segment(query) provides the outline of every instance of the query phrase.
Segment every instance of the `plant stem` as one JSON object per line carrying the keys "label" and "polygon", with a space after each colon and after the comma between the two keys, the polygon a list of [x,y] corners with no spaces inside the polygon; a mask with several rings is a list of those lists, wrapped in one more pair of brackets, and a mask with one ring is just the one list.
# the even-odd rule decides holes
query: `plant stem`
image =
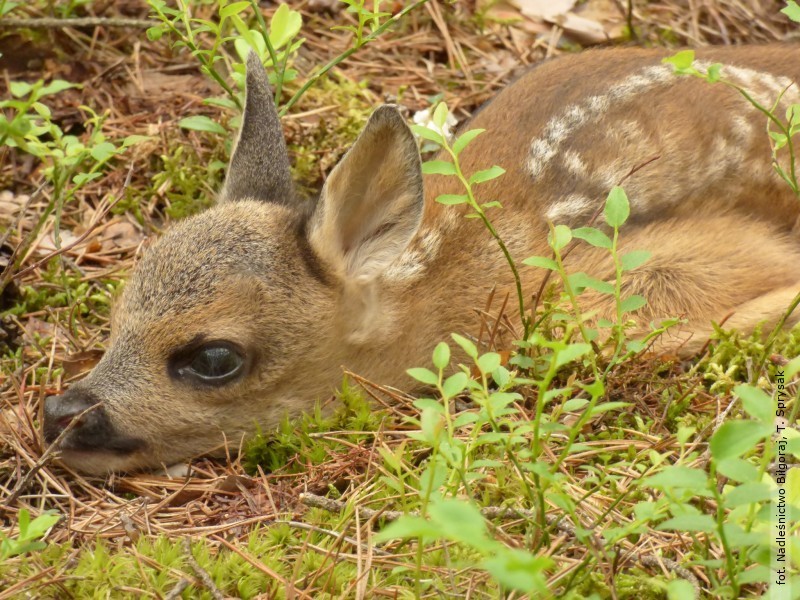
{"label": "plant stem", "polygon": [[526,314],[524,295],[520,276],[514,260],[509,250],[489,219],[483,209],[476,200],[473,193],[471,184],[463,174],[459,162],[458,158],[443,136],[445,150],[449,153],[452,158],[457,177],[465,188],[470,206],[476,213],[499,246],[505,257],[514,278],[521,322],[523,329],[523,339],[527,340],[530,333],[530,320]]}
{"label": "plant stem", "polygon": [[330,61],[319,70],[308,78],[308,80],[302,86],[279,111],[279,116],[284,116],[299,99],[303,96],[305,92],[330,70],[338,65],[358,50],[364,45],[376,39],[391,26],[399,21],[410,12],[425,3],[429,0],[419,0],[405,8],[385,22],[368,36],[362,39],[360,44],[358,43],[342,53]]}

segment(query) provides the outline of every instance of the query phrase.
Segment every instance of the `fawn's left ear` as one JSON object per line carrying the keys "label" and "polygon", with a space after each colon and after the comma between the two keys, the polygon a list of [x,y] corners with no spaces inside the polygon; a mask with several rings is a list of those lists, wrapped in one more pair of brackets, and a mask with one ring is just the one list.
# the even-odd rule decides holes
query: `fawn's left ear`
{"label": "fawn's left ear", "polygon": [[267,74],[256,53],[251,50],[247,59],[245,107],[238,139],[235,144],[224,186],[220,195],[220,201],[232,201],[244,199],[253,199],[290,204],[293,199],[293,186],[289,166],[289,159],[281,125],[270,88]]}
{"label": "fawn's left ear", "polygon": [[416,142],[408,126],[395,107],[385,104],[375,111],[353,146],[331,173],[323,188],[320,199],[307,229],[310,243],[319,256],[346,280],[366,282],[377,277],[405,250],[418,229],[423,211],[423,189],[420,157]]}

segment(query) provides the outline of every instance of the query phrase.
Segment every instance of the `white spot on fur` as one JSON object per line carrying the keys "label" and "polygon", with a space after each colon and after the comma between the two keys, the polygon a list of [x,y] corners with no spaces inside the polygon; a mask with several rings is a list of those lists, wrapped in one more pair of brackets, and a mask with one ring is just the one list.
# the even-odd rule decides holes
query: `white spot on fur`
{"label": "white spot on fur", "polygon": [[425,270],[425,266],[422,260],[422,255],[417,250],[408,250],[400,256],[398,260],[388,267],[384,273],[386,279],[397,281],[410,281],[415,279],[422,275]]}
{"label": "white spot on fur", "polygon": [[586,196],[579,194],[571,194],[565,199],[551,205],[546,214],[546,218],[556,224],[571,220],[570,218],[584,214],[591,208],[591,200]]}
{"label": "white spot on fur", "polygon": [[[409,281],[417,278],[423,274],[427,266],[438,254],[443,239],[442,232],[437,229],[429,229],[421,234],[411,245],[385,272],[385,277],[391,280],[400,281]],[[447,211],[448,214],[456,211]]]}
{"label": "white spot on fur", "polygon": [[754,126],[750,119],[745,116],[737,113],[733,118],[733,122],[731,127],[731,131],[734,138],[738,143],[743,145],[748,142],[752,138]]}
{"label": "white spot on fur", "polygon": [[576,176],[585,176],[587,173],[587,168],[580,154],[574,150],[570,149],[564,153],[564,162],[570,173]]}
{"label": "white spot on fur", "polygon": [[[532,141],[527,166],[530,174],[536,179],[542,175],[567,139],[585,124],[598,121],[611,108],[625,103],[661,85],[669,85],[685,80],[674,74],[672,67],[665,65],[651,65],[640,70],[608,88],[606,94],[589,96],[584,101],[570,106],[547,123],[542,136]],[[751,91],[759,102],[771,107],[784,91],[783,101],[789,102],[798,95],[797,85],[790,87],[792,83],[788,78],[740,67],[724,65],[722,75],[730,77],[738,84]],[[622,131],[628,135],[641,135],[641,130],[635,122],[626,122]],[[604,183],[609,183],[618,172],[616,168],[605,172]],[[753,126],[743,121],[737,124],[748,137]],[[706,71],[712,63],[705,61],[696,61],[695,66],[701,71]],[[570,168],[570,158],[564,158],[568,168]]]}
{"label": "white spot on fur", "polygon": [[583,103],[570,106],[560,115],[551,119],[545,128],[543,136],[532,142],[528,166],[530,172],[535,178],[541,175],[566,139],[587,122],[596,120],[614,104],[620,104],[660,83],[668,81],[672,70],[665,66],[652,66],[644,69],[639,73],[630,76],[610,88],[606,94],[588,97]]}

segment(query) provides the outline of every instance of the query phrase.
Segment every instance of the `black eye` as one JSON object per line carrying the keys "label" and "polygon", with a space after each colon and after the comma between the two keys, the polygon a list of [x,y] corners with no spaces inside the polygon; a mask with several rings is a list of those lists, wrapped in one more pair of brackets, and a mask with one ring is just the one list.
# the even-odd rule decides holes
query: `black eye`
{"label": "black eye", "polygon": [[236,377],[243,369],[245,361],[238,351],[229,345],[217,343],[203,346],[195,350],[177,370],[178,375],[185,377],[189,376],[203,383],[213,385],[221,385]]}

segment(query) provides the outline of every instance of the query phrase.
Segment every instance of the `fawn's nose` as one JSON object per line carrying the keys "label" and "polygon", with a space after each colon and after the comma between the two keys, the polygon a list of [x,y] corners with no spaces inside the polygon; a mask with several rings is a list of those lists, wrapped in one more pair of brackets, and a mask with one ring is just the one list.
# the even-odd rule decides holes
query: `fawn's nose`
{"label": "fawn's nose", "polygon": [[71,428],[64,436],[58,446],[63,450],[98,451],[109,451],[117,453],[126,453],[139,449],[142,445],[142,440],[124,436],[116,432],[104,407],[97,397],[88,391],[77,388],[72,388],[60,396],[50,396],[45,399],[43,433],[45,441],[52,444],[67,428]]}
{"label": "fawn's nose", "polygon": [[44,425],[43,429],[45,441],[52,444],[58,437],[73,421],[78,420],[72,427],[72,433],[88,438],[97,437],[104,421],[99,403],[93,395],[70,390],[60,396],[50,396],[45,399],[44,410]]}

